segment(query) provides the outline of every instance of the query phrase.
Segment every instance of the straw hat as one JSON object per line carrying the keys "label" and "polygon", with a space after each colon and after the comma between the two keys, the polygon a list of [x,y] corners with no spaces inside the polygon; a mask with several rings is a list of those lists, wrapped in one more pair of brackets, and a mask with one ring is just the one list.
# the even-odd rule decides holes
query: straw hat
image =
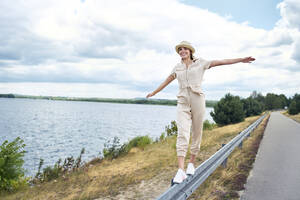
{"label": "straw hat", "polygon": [[175,46],[175,49],[177,53],[179,53],[179,49],[180,47],[184,47],[189,48],[192,52],[193,54],[195,51],[195,50],[193,46],[191,45],[192,44],[186,41],[182,41],[181,43]]}

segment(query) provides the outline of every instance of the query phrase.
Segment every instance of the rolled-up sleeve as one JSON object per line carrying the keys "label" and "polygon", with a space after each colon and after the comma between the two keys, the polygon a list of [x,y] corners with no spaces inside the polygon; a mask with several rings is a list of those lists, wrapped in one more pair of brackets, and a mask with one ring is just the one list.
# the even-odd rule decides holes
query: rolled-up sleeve
{"label": "rolled-up sleeve", "polygon": [[172,75],[175,79],[176,77],[176,65],[172,70],[170,74],[168,75]]}
{"label": "rolled-up sleeve", "polygon": [[210,60],[206,60],[202,58],[199,58],[200,65],[201,64],[204,68],[205,69],[209,69],[212,61]]}

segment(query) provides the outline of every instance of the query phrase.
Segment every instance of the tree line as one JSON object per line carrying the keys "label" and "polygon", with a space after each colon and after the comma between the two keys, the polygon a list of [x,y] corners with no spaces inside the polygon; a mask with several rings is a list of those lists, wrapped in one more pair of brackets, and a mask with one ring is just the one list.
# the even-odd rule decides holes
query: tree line
{"label": "tree line", "polygon": [[[165,99],[156,99],[136,98],[132,99],[106,98],[93,98],[73,97],[63,97],[57,96],[59,97],[53,96],[37,96],[29,95],[9,94],[0,94],[0,98],[22,98],[39,99],[54,100],[75,101],[79,101],[98,102],[115,103],[136,104],[143,104],[164,105],[177,105],[177,100]],[[209,107],[213,107],[217,102],[218,101],[210,100],[206,100],[206,106]]]}
{"label": "tree line", "polygon": [[244,118],[249,116],[258,115],[267,110],[288,109],[289,114],[298,114],[300,111],[300,95],[296,93],[293,97],[288,98],[283,94],[278,95],[273,93],[268,93],[264,96],[256,91],[253,91],[248,98],[241,98],[228,93],[214,106],[214,110],[210,114],[218,125],[223,125],[241,122],[244,121]]}

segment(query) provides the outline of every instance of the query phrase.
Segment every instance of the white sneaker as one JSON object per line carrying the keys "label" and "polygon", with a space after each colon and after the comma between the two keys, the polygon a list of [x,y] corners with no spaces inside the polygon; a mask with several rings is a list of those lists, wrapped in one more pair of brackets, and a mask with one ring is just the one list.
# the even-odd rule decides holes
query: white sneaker
{"label": "white sneaker", "polygon": [[179,168],[173,180],[173,183],[179,183],[183,182],[183,180],[187,178],[187,176],[185,172],[180,168]]}
{"label": "white sneaker", "polygon": [[193,163],[188,163],[187,169],[186,172],[187,175],[194,175],[195,171],[195,169]]}

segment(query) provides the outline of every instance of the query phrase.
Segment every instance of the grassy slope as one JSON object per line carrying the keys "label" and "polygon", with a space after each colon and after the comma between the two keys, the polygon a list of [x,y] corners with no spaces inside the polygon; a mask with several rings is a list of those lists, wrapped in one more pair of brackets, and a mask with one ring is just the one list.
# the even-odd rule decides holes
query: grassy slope
{"label": "grassy slope", "polygon": [[[156,195],[161,193],[169,186],[169,182],[173,177],[177,169],[176,144],[176,137],[168,137],[165,141],[149,145],[143,150],[134,148],[128,155],[111,161],[105,160],[100,163],[95,163],[78,172],[69,175],[64,178],[62,177],[54,181],[48,182],[32,188],[28,188],[11,195],[5,196],[4,199],[12,200],[13,199],[89,199],[93,199],[103,197],[115,197],[132,186],[143,183],[145,181],[151,181],[158,174],[163,174],[161,182],[168,184],[163,187],[156,188]],[[197,157],[196,162],[197,166],[212,155],[224,144],[228,142],[240,132],[256,120],[258,116],[246,118],[244,122],[217,128],[209,131],[204,131],[202,139],[201,149]],[[213,189],[207,180],[201,187]],[[141,188],[141,191],[137,191],[135,195],[139,197],[143,196],[145,192]],[[201,192],[194,195],[198,196]],[[210,190],[205,189],[208,193]],[[221,173],[217,171],[215,174]],[[190,158],[188,153],[187,158]],[[227,170],[231,169],[229,166]]]}
{"label": "grassy slope", "polygon": [[243,141],[243,145],[242,149],[236,148],[231,154],[228,159],[226,168],[219,166],[215,171],[193,194],[189,199],[199,199],[230,200],[239,200],[239,195],[245,190],[244,185],[251,170],[259,147],[260,142],[263,137],[263,134],[268,121],[269,116],[267,116],[258,127],[252,132],[250,137]]}
{"label": "grassy slope", "polygon": [[289,112],[286,111],[285,111],[281,112],[281,113],[290,118],[300,123],[300,113],[299,113],[295,115],[291,115],[287,113]]}

